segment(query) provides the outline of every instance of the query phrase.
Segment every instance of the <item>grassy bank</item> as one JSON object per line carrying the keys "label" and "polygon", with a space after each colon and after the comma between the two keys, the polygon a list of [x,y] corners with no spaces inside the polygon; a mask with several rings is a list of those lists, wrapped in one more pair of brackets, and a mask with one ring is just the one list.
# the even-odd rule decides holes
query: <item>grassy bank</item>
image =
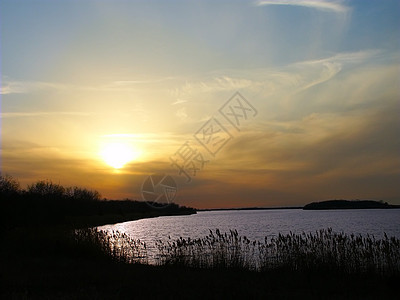
{"label": "grassy bank", "polygon": [[95,260],[86,260],[45,258],[45,259],[8,261],[2,272],[7,272],[7,276],[2,278],[3,286],[2,299],[160,299],[291,299],[295,298],[300,299],[396,299],[398,278],[387,279],[375,276],[359,275],[340,275],[322,272],[314,273],[288,272],[284,270],[272,270],[261,273],[233,270],[211,270],[162,266],[133,265]]}
{"label": "grassy bank", "polygon": [[[13,229],[4,237],[7,243],[0,253],[3,298],[26,299],[59,299],[78,298],[86,299],[171,298],[236,298],[240,297],[261,298],[271,297],[275,299],[299,297],[333,299],[341,298],[368,299],[389,299],[397,294],[397,283],[400,278],[398,269],[381,268],[382,261],[374,268],[361,268],[347,257],[343,262],[346,266],[333,263],[348,251],[357,253],[366,247],[374,247],[373,251],[380,260],[396,259],[399,252],[398,240],[389,239],[369,245],[360,242],[357,238],[327,231],[308,237],[309,241],[301,242],[308,235],[291,235],[277,237],[276,241],[268,241],[258,244],[237,235],[235,231],[226,234],[215,232],[201,239],[158,242],[160,259],[159,266],[147,265],[147,245],[120,233],[107,233],[93,229],[72,230],[68,228],[42,228]],[[331,249],[330,242],[346,239],[342,244],[347,250],[338,246],[336,256],[328,255],[327,249]],[[263,262],[261,258],[267,258],[266,253],[261,251],[265,245],[271,248],[267,255],[280,254]],[[307,257],[303,253],[311,244],[316,246],[307,250]],[[256,257],[261,265],[254,264]],[[375,261],[373,260],[361,260],[367,262]]]}

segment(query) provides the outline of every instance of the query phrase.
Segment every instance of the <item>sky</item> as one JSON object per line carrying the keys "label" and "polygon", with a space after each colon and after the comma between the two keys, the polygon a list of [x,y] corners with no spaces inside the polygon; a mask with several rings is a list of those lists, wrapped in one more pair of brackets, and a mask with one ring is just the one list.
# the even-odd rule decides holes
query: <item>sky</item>
{"label": "sky", "polygon": [[1,144],[1,173],[16,177],[23,187],[39,180],[48,180],[66,186],[79,186],[97,190],[107,199],[143,199],[143,184],[153,174],[163,174],[175,180],[177,191],[172,200],[179,204],[198,208],[299,206],[314,201],[333,199],[371,199],[400,204],[400,12],[400,1],[321,1],[304,0],[294,1],[209,1],[47,0],[0,0]]}

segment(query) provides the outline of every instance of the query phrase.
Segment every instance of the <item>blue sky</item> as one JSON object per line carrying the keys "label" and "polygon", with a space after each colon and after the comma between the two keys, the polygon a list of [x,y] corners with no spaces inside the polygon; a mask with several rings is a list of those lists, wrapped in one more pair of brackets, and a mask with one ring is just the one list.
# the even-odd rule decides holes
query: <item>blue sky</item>
{"label": "blue sky", "polygon": [[[196,179],[193,184],[182,188],[180,201],[188,205],[208,207],[213,206],[291,205],[323,198],[371,198],[400,202],[396,186],[399,178],[399,105],[400,1],[99,1],[8,1],[0,0],[1,46],[1,71],[2,171],[19,178],[23,184],[46,178],[69,185],[83,184],[98,189],[107,197],[138,197],[138,190],[145,175],[154,171],[173,172],[167,158],[217,111],[219,107],[238,90],[260,111],[257,118],[237,135]],[[110,136],[125,139],[143,154],[115,174],[97,155]],[[244,174],[249,180],[235,190]],[[214,202],[224,197],[232,200]]]}
{"label": "blue sky", "polygon": [[[249,68],[282,65],[299,61],[325,57],[338,52],[352,52],[368,49],[382,48],[388,51],[398,51],[399,43],[396,30],[399,26],[398,13],[399,1],[369,1],[335,2],[341,9],[336,11],[296,5],[272,5],[273,2],[235,1],[115,1],[2,1],[2,52],[4,57],[3,70],[7,76],[41,80],[57,72],[51,72],[51,65],[61,60],[88,65],[92,63],[107,66],[106,61],[121,73],[124,65],[133,72],[143,73],[142,67],[149,73],[179,74],[228,68]],[[66,66],[64,76],[71,80]],[[296,1],[309,3],[313,1]]]}

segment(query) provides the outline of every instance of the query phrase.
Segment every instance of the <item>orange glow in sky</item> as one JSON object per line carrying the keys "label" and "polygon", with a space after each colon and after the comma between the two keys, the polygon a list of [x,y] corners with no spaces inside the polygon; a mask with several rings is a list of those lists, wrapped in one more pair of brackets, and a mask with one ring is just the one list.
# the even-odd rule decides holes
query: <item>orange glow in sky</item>
{"label": "orange glow in sky", "polygon": [[[17,178],[23,187],[39,180],[48,179],[66,186],[76,185],[98,190],[103,196],[112,199],[140,199],[142,182],[151,174],[160,173],[172,175],[178,183],[176,203],[199,208],[302,205],[312,201],[331,199],[371,199],[400,204],[400,121],[400,93],[398,81],[400,77],[400,5],[398,1],[285,1],[285,6],[277,1],[134,1],[7,1],[0,1],[1,43],[1,172]],[[238,128],[227,122],[224,147],[212,155],[193,137],[209,119],[220,115],[218,109],[238,91],[257,109],[257,116]],[[183,173],[171,163],[171,158],[186,141],[209,161],[187,182]]]}

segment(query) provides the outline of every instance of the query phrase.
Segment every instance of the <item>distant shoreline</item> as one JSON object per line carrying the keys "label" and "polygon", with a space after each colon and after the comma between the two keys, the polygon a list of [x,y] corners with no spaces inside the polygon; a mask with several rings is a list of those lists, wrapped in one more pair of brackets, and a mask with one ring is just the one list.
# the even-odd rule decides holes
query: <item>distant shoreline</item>
{"label": "distant shoreline", "polygon": [[399,209],[400,205],[396,205],[388,204],[387,202],[371,200],[344,200],[330,200],[318,202],[313,202],[308,204],[303,207],[303,210],[327,210],[348,209]]}
{"label": "distant shoreline", "polygon": [[387,204],[387,202],[371,200],[344,200],[329,200],[317,202],[313,202],[302,206],[293,206],[271,207],[252,207],[230,208],[214,208],[196,209],[197,212],[212,211],[233,211],[256,210],[288,210],[292,209],[315,210],[324,210],[357,209],[400,209],[400,205]]}
{"label": "distant shoreline", "polygon": [[291,207],[252,207],[234,208],[221,208],[203,209],[197,209],[198,212],[205,211],[224,211],[249,210],[272,210],[291,209],[303,209],[303,206],[295,206]]}

